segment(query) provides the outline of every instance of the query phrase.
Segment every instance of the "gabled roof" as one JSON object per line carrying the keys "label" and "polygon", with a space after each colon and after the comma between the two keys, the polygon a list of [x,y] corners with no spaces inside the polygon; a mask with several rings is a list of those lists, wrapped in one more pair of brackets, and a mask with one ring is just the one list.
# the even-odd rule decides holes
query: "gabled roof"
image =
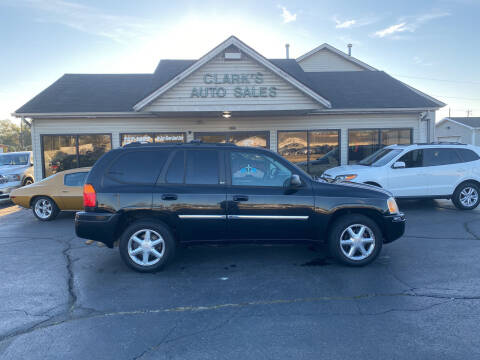
{"label": "gabled roof", "polygon": [[359,60],[328,44],[325,43],[304,54],[296,59],[297,62],[300,62],[305,59],[313,55],[322,50],[328,50],[337,55],[338,55],[346,60],[359,66],[367,70],[373,71],[378,70],[373,67]]}
{"label": "gabled roof", "polygon": [[[161,60],[153,74],[66,74],[16,111],[14,115],[31,117],[52,115],[56,116],[99,115],[112,113],[116,114],[121,113],[127,116],[134,114],[134,106],[149,102],[145,99],[153,99],[158,92],[165,91],[201,66],[200,60]],[[326,111],[342,111],[396,109],[437,109],[445,104],[393,78],[381,71],[305,72],[295,59],[266,59],[232,36],[226,40],[232,42],[248,55],[253,54],[257,60],[302,91],[328,104]],[[211,52],[201,59],[206,62],[213,52]],[[134,116],[140,116],[143,112],[137,112]],[[147,112],[141,116],[148,116]]]}
{"label": "gabled roof", "polygon": [[327,108],[332,107],[329,101],[313,91],[293,77],[280,69],[267,59],[234,36],[231,36],[187,68],[177,76],[160,87],[138,103],[133,107],[135,111],[138,111],[149,104],[164,93],[186,78],[223,51],[232,46],[234,46],[254,60],[261,64],[274,73],[308,96],[315,100]]}
{"label": "gabled roof", "polygon": [[443,119],[436,125],[438,125],[446,121],[449,121],[462,125],[471,129],[475,129],[480,128],[480,117],[447,117]]}

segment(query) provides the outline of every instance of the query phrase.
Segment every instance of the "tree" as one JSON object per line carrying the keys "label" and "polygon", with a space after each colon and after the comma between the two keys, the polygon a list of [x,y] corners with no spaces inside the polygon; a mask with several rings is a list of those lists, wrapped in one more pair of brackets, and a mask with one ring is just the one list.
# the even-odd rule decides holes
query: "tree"
{"label": "tree", "polygon": [[24,123],[21,128],[21,126],[16,124],[10,120],[0,120],[0,144],[7,145],[8,147],[8,151],[20,151],[31,150],[31,138],[30,127]]}

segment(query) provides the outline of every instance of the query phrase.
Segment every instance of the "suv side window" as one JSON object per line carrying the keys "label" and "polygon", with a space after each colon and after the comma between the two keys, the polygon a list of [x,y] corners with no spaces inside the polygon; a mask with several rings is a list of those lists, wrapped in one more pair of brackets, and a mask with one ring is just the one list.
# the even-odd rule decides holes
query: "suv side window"
{"label": "suv side window", "polygon": [[453,164],[462,162],[455,148],[433,148],[429,149],[424,149],[424,162],[425,166],[436,166]]}
{"label": "suv side window", "polygon": [[122,154],[115,160],[106,173],[107,177],[120,183],[149,185],[154,184],[169,155],[169,150],[140,150],[138,151],[129,151]]}
{"label": "suv side window", "polygon": [[65,174],[64,179],[64,185],[67,186],[72,186],[79,187],[83,186],[85,182],[86,176],[89,172],[79,172],[77,173]]}
{"label": "suv side window", "polygon": [[187,150],[186,153],[185,176],[185,184],[195,184],[212,185],[219,184],[219,153],[215,150]]}
{"label": "suv side window", "polygon": [[405,163],[405,168],[413,168],[425,166],[423,164],[423,150],[419,149],[416,150],[414,150],[410,151],[404,155],[399,159],[396,161],[401,161]]}
{"label": "suv side window", "polygon": [[279,187],[283,186],[284,182],[291,177],[292,174],[290,170],[276,160],[264,154],[252,152],[231,151],[230,154],[230,162],[232,185],[241,186],[274,186]]}
{"label": "suv side window", "polygon": [[180,151],[177,151],[174,156],[167,171],[166,176],[166,182],[176,184],[183,184],[184,180],[185,163],[184,154],[184,150]]}
{"label": "suv side window", "polygon": [[463,162],[467,162],[479,160],[480,158],[478,154],[473,151],[469,149],[466,149],[458,148],[456,149],[460,156],[463,161]]}

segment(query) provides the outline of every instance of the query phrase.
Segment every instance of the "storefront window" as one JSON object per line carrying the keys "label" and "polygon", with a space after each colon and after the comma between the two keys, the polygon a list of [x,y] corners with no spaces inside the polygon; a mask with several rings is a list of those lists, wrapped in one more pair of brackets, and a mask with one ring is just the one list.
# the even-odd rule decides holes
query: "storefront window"
{"label": "storefront window", "polygon": [[130,134],[121,134],[121,146],[126,145],[133,142],[140,142],[161,143],[174,143],[185,142],[185,133],[132,133]]}
{"label": "storefront window", "polygon": [[74,168],[88,166],[92,166],[101,155],[111,149],[111,135],[97,134],[95,135],[42,135],[42,147],[44,171],[44,177],[47,177],[58,172]]}
{"label": "storefront window", "polygon": [[261,131],[251,131],[247,132],[228,132],[204,133],[200,132],[195,134],[194,136],[196,140],[200,140],[205,143],[223,143],[230,142],[235,144],[239,146],[248,146],[268,148],[269,146],[269,132]]}
{"label": "storefront window", "polygon": [[313,131],[278,131],[278,153],[290,161],[294,163],[312,175],[320,176],[326,170],[332,167],[338,166],[340,161],[339,142],[340,135],[338,130],[317,130]]}
{"label": "storefront window", "polygon": [[412,129],[370,129],[364,130],[359,129],[355,130],[349,130],[348,159],[348,164],[355,164],[385,146],[396,144],[410,144],[412,137]]}

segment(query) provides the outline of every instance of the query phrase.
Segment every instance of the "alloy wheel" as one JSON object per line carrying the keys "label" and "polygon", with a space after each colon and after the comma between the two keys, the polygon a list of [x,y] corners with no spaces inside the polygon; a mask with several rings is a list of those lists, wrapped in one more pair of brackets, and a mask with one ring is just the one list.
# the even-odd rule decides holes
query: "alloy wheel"
{"label": "alloy wheel", "polygon": [[340,247],[343,254],[350,260],[359,261],[365,259],[373,253],[375,246],[375,237],[373,231],[368,226],[361,224],[354,224],[347,227],[342,233],[340,237]]}
{"label": "alloy wheel", "polygon": [[161,260],[165,252],[165,242],[162,236],[156,231],[149,229],[141,229],[133,234],[129,239],[127,248],[129,256],[135,263],[141,266],[150,266],[155,264]]}
{"label": "alloy wheel", "polygon": [[479,198],[479,196],[478,192],[475,188],[471,187],[466,187],[460,192],[460,196],[459,199],[461,204],[466,207],[470,207],[476,204]]}
{"label": "alloy wheel", "polygon": [[53,206],[50,200],[46,199],[41,199],[35,202],[35,213],[39,218],[44,219],[48,219],[51,215],[53,210]]}

